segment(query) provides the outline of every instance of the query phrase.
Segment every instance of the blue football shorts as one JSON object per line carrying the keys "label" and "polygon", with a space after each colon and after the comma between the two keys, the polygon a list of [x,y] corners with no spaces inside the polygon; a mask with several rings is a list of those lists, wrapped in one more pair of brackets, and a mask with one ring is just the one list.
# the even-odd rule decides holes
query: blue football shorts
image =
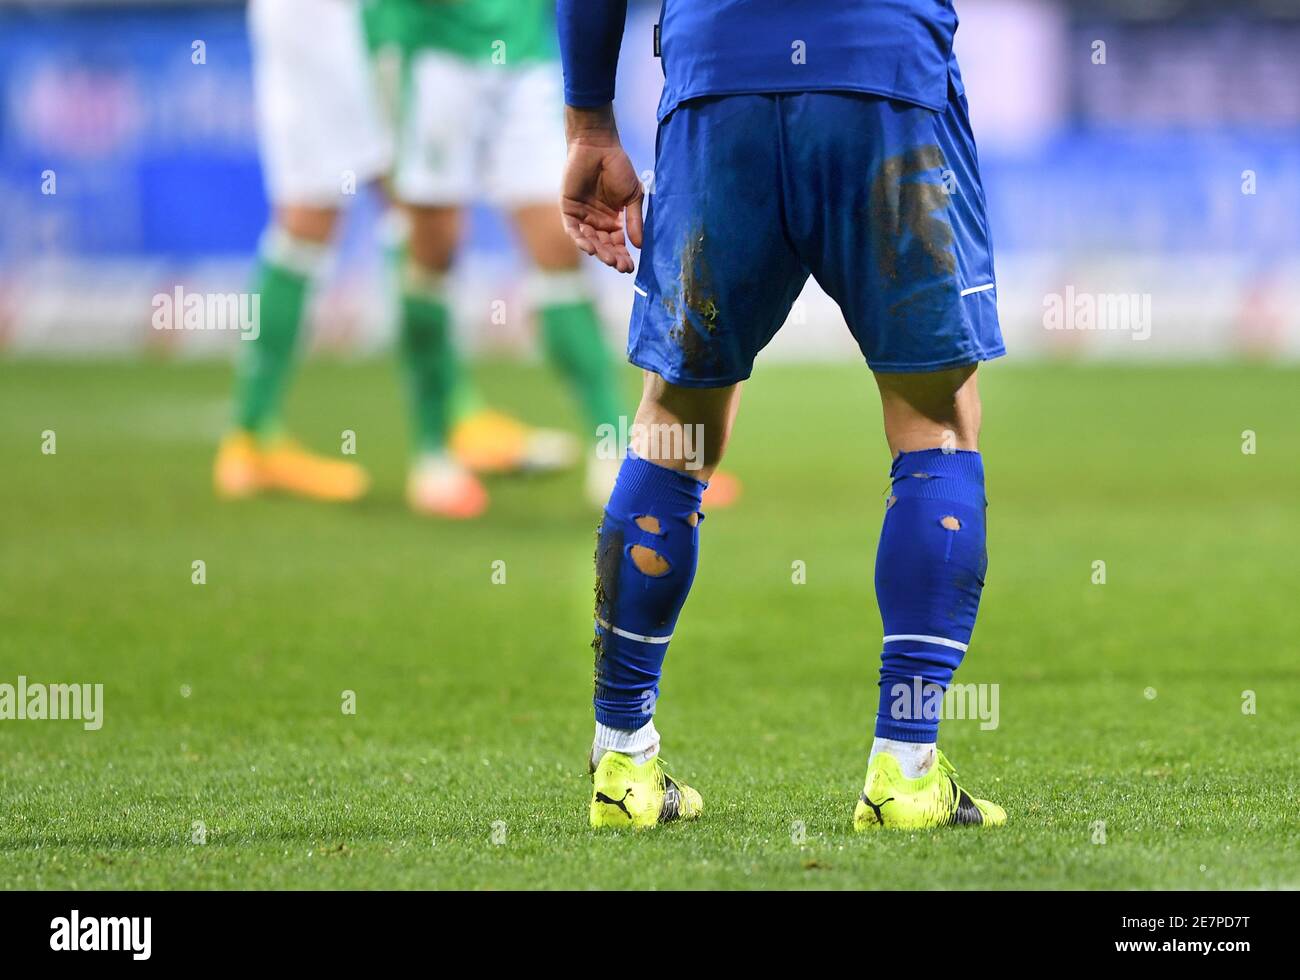
{"label": "blue football shorts", "polygon": [[882,373],[929,372],[978,362],[1005,354],[997,316],[992,250],[965,96],[952,83],[945,113],[881,97],[849,92],[810,92],[704,97],[678,105],[661,123],[629,335],[629,360],[677,385],[720,387],[748,378],[756,356],[782,326],[810,274],[838,304],[869,368]]}

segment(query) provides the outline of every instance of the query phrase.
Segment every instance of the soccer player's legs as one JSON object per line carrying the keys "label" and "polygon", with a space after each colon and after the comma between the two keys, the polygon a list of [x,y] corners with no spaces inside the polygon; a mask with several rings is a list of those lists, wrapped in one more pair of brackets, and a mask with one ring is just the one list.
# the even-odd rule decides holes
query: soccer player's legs
{"label": "soccer player's legs", "polygon": [[553,202],[524,204],[514,207],[513,216],[532,266],[524,288],[530,305],[535,312],[543,349],[549,362],[569,386],[582,412],[588,455],[585,492],[594,506],[600,507],[607,500],[617,473],[618,460],[602,458],[594,450],[598,433],[606,426],[617,432],[621,408],[617,368],[603,334],[600,318],[580,264],[580,255],[557,219]]}
{"label": "soccer player's legs", "polygon": [[592,826],[643,826],[700,812],[700,797],[665,776],[657,758],[659,739],[653,720],[664,656],[694,574],[706,486],[720,460],[735,416],[740,382],[749,375],[755,354],[779,329],[808,274],[787,243],[781,220],[783,190],[778,153],[771,139],[775,107],[771,97],[749,96],[702,100],[682,106],[661,126],[654,189],[647,217],[629,341],[630,359],[647,370],[645,391],[632,429],[633,441],[604,514],[597,544],[594,782],[590,813]]}
{"label": "soccer player's legs", "polygon": [[[326,261],[340,210],[358,186],[376,178],[386,169],[390,153],[369,78],[358,9],[327,0],[254,0],[249,11],[259,138],[268,194],[274,206],[273,220],[261,242],[254,290],[260,298],[259,335],[241,346],[234,409],[234,429],[221,443],[213,473],[218,494],[239,498],[269,488],[327,500],[352,500],[364,494],[369,480],[358,465],[309,453],[280,432],[280,411],[292,373],[300,329],[312,287]],[[314,24],[313,44],[303,44],[298,32],[305,21]]]}
{"label": "soccer player's legs", "polygon": [[451,318],[446,296],[446,276],[461,234],[461,210],[455,207],[407,205],[410,229],[401,281],[398,349],[411,417],[413,460],[407,484],[407,501],[417,513],[454,519],[478,517],[486,508],[489,499],[480,481],[447,450],[459,368],[451,336]]}
{"label": "soccer player's legs", "polygon": [[[556,218],[555,197],[566,155],[562,131],[562,100],[559,65],[548,60],[510,69],[489,66],[497,107],[493,139],[487,151],[484,181],[487,200],[510,213],[531,267],[524,292],[537,320],[543,350],[549,362],[569,386],[578,404],[588,433],[587,447],[594,446],[598,428],[607,425],[617,427],[621,406],[615,362],[603,335],[599,316],[580,264],[580,254]],[[588,496],[596,507],[604,504],[612,487],[618,460],[599,459],[589,448],[586,483]]]}
{"label": "soccer player's legs", "polygon": [[973,798],[955,782],[956,773],[937,747],[940,709],[945,692],[971,641],[987,566],[983,459],[977,447],[981,414],[974,364],[936,372],[876,374],[892,459],[891,484],[876,560],[876,591],[884,632],[877,718],[866,783],[855,812],[855,825],[859,830],[883,827],[913,828],[961,824],[996,825],[1005,821],[1005,814],[997,804]]}
{"label": "soccer player's legs", "polygon": [[[597,577],[594,619],[595,682],[594,699],[596,726],[590,763],[594,777],[589,819],[593,827],[646,827],[671,820],[698,817],[703,805],[699,793],[669,776],[658,758],[659,736],[653,720],[667,648],[696,571],[704,491],[721,458],[735,417],[740,384],[711,388],[688,388],[674,385],[647,371],[642,399],[636,415],[632,443],[601,521],[595,557]],[[691,443],[671,435],[688,431],[699,434]]]}
{"label": "soccer player's legs", "polygon": [[[433,48],[416,48],[405,61],[397,110],[398,152],[392,184],[395,195],[413,216],[412,239],[405,258],[414,275],[403,275],[403,282],[421,284],[418,298],[406,291],[402,305],[408,325],[412,309],[438,307],[445,342],[401,346],[408,379],[424,378],[426,383],[407,385],[417,403],[417,447],[421,461],[413,470],[409,498],[418,511],[437,513],[430,505],[436,495],[419,492],[420,485],[441,486],[445,481],[425,475],[446,473],[449,463],[480,474],[557,468],[571,465],[576,453],[570,436],[531,427],[506,414],[486,407],[452,348],[445,283],[460,237],[448,218],[481,194],[482,146],[492,138],[493,103],[492,76],[482,65]],[[438,437],[429,432],[437,417],[444,430]],[[435,400],[443,405],[436,411],[429,407]],[[423,364],[410,363],[415,356],[425,359]],[[444,359],[435,371],[431,361]],[[428,460],[439,455],[437,466]]]}
{"label": "soccer player's legs", "polygon": [[823,287],[838,301],[881,390],[886,432],[892,453],[891,488],[877,555],[876,588],[884,632],[876,737],[855,819],[857,829],[1002,823],[1006,816],[997,805],[974,799],[957,785],[952,767],[937,748],[938,716],[944,693],[971,640],[986,568],[984,473],[978,442],[980,415],[974,365],[1003,352],[993,301],[992,268],[970,132],[943,114],[875,97],[829,93],[807,93],[782,99],[791,169],[808,177],[797,185],[791,212],[795,245]]}
{"label": "soccer player's legs", "polygon": [[472,198],[474,186],[474,106],[478,84],[471,65],[433,50],[412,50],[401,67],[401,86],[396,110],[397,152],[390,186],[409,218],[408,238],[401,258],[398,353],[410,411],[413,457],[407,484],[407,502],[419,514],[457,519],[475,517],[488,506],[485,488],[450,450],[451,427],[457,406],[477,403],[454,350],[446,280],[461,238],[462,205]]}
{"label": "soccer player's legs", "polygon": [[[592,505],[601,508],[614,487],[620,460],[604,458],[594,447],[601,425],[617,430],[620,412],[619,376],[601,328],[601,320],[580,265],[581,255],[555,217],[555,191],[563,171],[565,151],[560,126],[563,108],[559,65],[545,61],[508,74],[499,137],[493,144],[487,178],[491,200],[511,209],[534,268],[528,284],[529,299],[537,313],[543,348],[551,364],[571,387],[588,428],[590,450],[585,490]],[[717,473],[705,497],[709,507],[725,507],[740,495],[740,482],[729,473]],[[529,166],[519,166],[519,160],[529,160]]]}

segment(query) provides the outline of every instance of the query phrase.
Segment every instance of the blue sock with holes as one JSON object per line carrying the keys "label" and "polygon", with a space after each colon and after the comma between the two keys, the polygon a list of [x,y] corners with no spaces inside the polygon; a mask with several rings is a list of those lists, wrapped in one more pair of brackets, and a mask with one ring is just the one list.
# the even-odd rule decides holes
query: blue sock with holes
{"label": "blue sock with holes", "polygon": [[971,639],[987,567],[983,460],[979,452],[934,449],[900,454],[891,467],[892,486],[876,559],[875,586],[884,632],[876,737],[908,742],[936,742],[942,698]]}
{"label": "blue sock with holes", "polygon": [[697,562],[701,498],[706,485],[686,474],[651,463],[628,452],[599,528],[595,560],[597,575],[595,619],[595,718],[599,724],[623,730],[638,730],[652,720],[664,658],[681,609],[693,580]]}

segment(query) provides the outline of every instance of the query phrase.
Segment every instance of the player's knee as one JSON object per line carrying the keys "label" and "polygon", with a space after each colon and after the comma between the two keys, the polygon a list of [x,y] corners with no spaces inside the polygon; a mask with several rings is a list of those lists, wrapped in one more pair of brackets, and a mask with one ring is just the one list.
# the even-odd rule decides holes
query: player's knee
{"label": "player's knee", "polygon": [[530,238],[527,243],[529,257],[537,268],[544,273],[570,273],[580,270],[580,253],[557,222],[555,233],[537,235]]}
{"label": "player's knee", "polygon": [[294,239],[305,242],[322,245],[327,244],[332,240],[338,216],[338,210],[333,208],[310,207],[294,205],[287,205],[276,208],[275,219],[276,225]]}
{"label": "player's knee", "polygon": [[652,372],[646,372],[646,380],[633,434],[633,450],[641,457],[675,465],[680,464],[695,477],[706,481],[722,460],[732,430],[739,384],[716,388],[691,388],[672,384]]}
{"label": "player's knee", "polygon": [[411,208],[407,250],[410,261],[422,271],[442,274],[450,270],[459,239],[459,215],[454,210],[445,208]]}
{"label": "player's knee", "polygon": [[876,379],[881,393],[886,435],[893,452],[910,452],[928,449],[977,450],[981,419],[981,407],[975,375],[976,365],[968,365],[943,371],[907,374],[877,374]]}
{"label": "player's knee", "polygon": [[545,272],[564,272],[580,268],[580,253],[564,229],[557,209],[553,203],[524,205],[515,210],[514,219],[524,246],[534,264]]}

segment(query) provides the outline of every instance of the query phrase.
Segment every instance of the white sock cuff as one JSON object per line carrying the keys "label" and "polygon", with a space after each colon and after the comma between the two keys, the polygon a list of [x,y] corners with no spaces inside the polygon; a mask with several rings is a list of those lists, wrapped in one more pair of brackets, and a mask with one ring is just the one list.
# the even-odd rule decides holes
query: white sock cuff
{"label": "white sock cuff", "polygon": [[409,259],[402,265],[401,278],[401,287],[404,294],[434,301],[446,302],[446,275],[442,272],[424,268]]}
{"label": "white sock cuff", "polygon": [[266,229],[261,238],[259,249],[261,255],[268,262],[309,278],[319,277],[330,258],[332,246],[296,237],[281,227],[273,225]]}
{"label": "white sock cuff", "polygon": [[524,292],[528,303],[535,308],[579,302],[586,300],[591,296],[584,273],[580,269],[566,270],[546,270],[534,267],[528,274],[524,284]]}
{"label": "white sock cuff", "polygon": [[898,761],[904,777],[910,779],[916,779],[928,772],[936,760],[936,743],[914,743],[876,737],[873,743],[869,760],[882,753],[891,755]]}
{"label": "white sock cuff", "polygon": [[640,728],[635,730],[627,730],[610,727],[597,722],[594,743],[599,751],[612,751],[630,755],[637,755],[645,752],[658,744],[660,738],[652,719]]}

